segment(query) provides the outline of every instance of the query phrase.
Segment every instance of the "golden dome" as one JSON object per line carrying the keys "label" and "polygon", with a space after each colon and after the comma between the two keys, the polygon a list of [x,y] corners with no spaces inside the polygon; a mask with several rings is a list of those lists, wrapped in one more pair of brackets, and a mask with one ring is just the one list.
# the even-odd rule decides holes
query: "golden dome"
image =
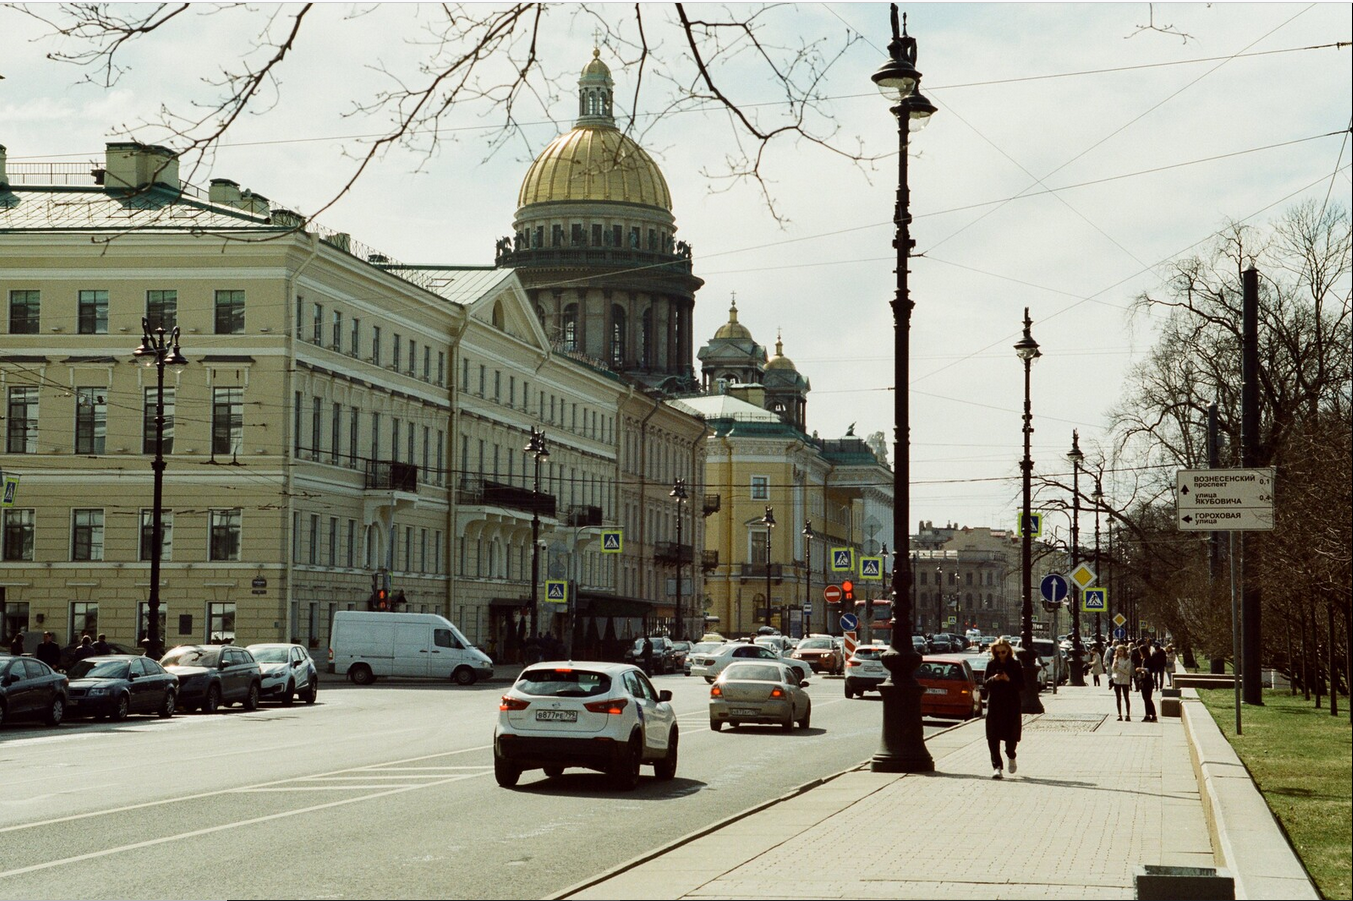
{"label": "golden dome", "polygon": [[[662,173],[649,155],[632,140],[612,126],[580,125],[569,132],[555,139],[536,159],[528,171],[519,192],[518,207],[549,202],[609,201],[630,203],[672,210],[671,195]],[[588,66],[605,65],[595,58]]]}
{"label": "golden dome", "polygon": [[593,58],[584,68],[581,74],[583,77],[592,76],[604,76],[609,78],[611,73],[608,67],[599,58],[600,52],[599,48],[594,48]]}
{"label": "golden dome", "polygon": [[730,308],[730,320],[718,329],[714,335],[714,339],[752,340],[751,332],[744,326],[738,322],[735,299]]}
{"label": "golden dome", "polygon": [[774,370],[790,370],[798,372],[792,360],[783,354],[783,346],[782,341],[777,334],[776,351],[776,355],[767,363],[765,368],[767,371]]}

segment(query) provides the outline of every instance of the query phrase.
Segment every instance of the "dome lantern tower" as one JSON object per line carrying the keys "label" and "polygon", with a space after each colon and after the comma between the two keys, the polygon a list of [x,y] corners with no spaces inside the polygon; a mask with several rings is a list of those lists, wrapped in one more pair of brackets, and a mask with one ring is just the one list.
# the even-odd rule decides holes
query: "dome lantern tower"
{"label": "dome lantern tower", "polygon": [[593,59],[583,68],[579,83],[579,115],[574,126],[604,126],[614,128],[615,124],[613,113],[613,94],[614,84],[608,67],[599,59],[600,53],[599,48],[594,48]]}

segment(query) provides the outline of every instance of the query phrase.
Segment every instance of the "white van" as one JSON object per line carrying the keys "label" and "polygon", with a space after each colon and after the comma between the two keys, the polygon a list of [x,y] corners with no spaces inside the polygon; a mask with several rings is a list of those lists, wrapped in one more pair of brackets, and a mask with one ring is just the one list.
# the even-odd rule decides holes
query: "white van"
{"label": "white van", "polygon": [[379,676],[448,679],[465,686],[493,675],[493,666],[489,657],[470,643],[450,621],[437,614],[357,611],[337,611],[334,618],[329,653],[329,672],[346,676],[357,685],[368,685]]}

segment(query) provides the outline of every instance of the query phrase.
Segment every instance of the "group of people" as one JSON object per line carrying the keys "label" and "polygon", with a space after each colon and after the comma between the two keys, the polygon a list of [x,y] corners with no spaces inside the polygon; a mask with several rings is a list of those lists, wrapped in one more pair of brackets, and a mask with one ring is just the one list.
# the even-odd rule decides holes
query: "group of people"
{"label": "group of people", "polygon": [[[61,649],[55,639],[55,634],[51,631],[44,631],[42,640],[33,651],[33,656],[55,670],[61,670],[62,656]],[[91,657],[114,653],[107,641],[106,634],[100,633],[96,639],[86,633],[82,637],[80,645],[74,651],[72,662]],[[10,653],[14,656],[22,656],[25,652],[25,647],[23,633],[16,633],[10,644]]]}

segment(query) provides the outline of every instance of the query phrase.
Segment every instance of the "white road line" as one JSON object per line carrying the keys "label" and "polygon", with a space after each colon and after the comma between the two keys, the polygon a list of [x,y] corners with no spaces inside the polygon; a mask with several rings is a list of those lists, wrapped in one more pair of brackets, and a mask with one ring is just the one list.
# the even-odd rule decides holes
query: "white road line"
{"label": "white road line", "polygon": [[271,821],[407,792],[418,788],[431,787],[472,778],[480,774],[468,774],[450,777],[420,786],[402,786],[380,790],[375,793],[355,798],[348,798],[289,811],[272,814],[144,841],[0,872],[0,879],[46,870],[177,841]]}
{"label": "white road line", "polygon": [[391,788],[387,785],[336,785],[322,786],[318,785],[286,787],[249,788],[234,790],[236,794],[259,793],[317,792],[328,791],[376,791]]}
{"label": "white road line", "polygon": [[[243,789],[282,785],[303,778],[313,778],[317,776],[332,775],[356,771],[360,767],[348,767],[328,773],[315,774],[309,777],[293,777],[269,781],[251,786],[236,787],[186,795],[120,807],[48,819],[37,822],[0,827],[0,834],[113,814],[233,793]],[[490,749],[492,744],[453,751],[419,756],[389,762],[393,764],[421,761]]]}

